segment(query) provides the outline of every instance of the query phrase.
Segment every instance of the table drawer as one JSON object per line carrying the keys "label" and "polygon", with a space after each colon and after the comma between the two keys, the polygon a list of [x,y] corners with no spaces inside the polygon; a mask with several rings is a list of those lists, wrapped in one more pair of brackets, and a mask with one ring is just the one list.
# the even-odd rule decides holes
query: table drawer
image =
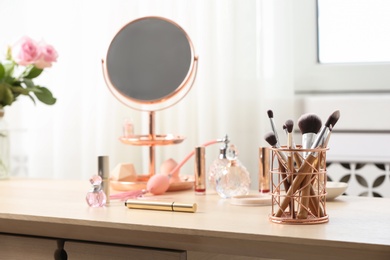
{"label": "table drawer", "polygon": [[57,248],[57,239],[50,239],[34,237],[12,235],[4,234],[0,234],[0,259],[24,260],[26,259],[33,260],[52,259],[54,258],[54,254]]}
{"label": "table drawer", "polygon": [[116,245],[84,242],[66,241],[64,248],[68,256],[68,259],[74,260],[75,259],[79,259],[86,260],[90,259],[97,260],[108,260],[106,259],[115,260],[129,259],[146,260],[154,259],[163,260],[183,260],[187,259],[185,251],[168,250],[162,249],[150,248]]}

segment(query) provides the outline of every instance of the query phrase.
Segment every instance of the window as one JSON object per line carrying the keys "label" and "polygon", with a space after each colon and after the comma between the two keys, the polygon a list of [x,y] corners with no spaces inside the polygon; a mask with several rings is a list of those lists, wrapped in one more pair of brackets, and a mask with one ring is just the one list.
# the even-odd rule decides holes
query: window
{"label": "window", "polygon": [[[383,52],[372,54],[369,59],[367,54],[356,55],[359,51],[358,42],[359,36],[342,33],[337,34],[336,30],[327,28],[326,16],[331,15],[333,21],[340,19],[336,25],[340,28],[344,26],[345,21],[349,21],[349,26],[366,26],[365,31],[370,33],[375,30],[369,23],[376,22],[390,24],[390,19],[386,16],[380,18],[377,9],[387,14],[390,8],[387,2],[379,0],[366,0],[373,6],[368,13],[366,8],[363,15],[361,7],[364,1],[336,0],[295,0],[294,5],[294,64],[296,93],[375,93],[390,92],[390,62],[390,50],[389,43],[383,43],[390,40],[390,32],[381,34],[381,39],[376,41],[375,49],[379,49],[378,44],[386,47]],[[332,56],[326,55],[333,51],[328,48],[340,48],[346,40],[350,41],[346,48],[355,49],[355,54],[351,51],[347,56],[343,52]],[[338,4],[338,11],[345,7],[349,12],[343,12],[345,17],[340,16],[336,19],[335,15],[329,13],[328,4]],[[376,9],[378,4],[386,3],[387,7]],[[356,15],[350,18],[351,13],[360,11],[360,15]],[[338,44],[332,46],[325,43],[333,42]],[[318,53],[318,46],[324,49]],[[321,15],[317,23],[317,14]],[[330,37],[336,37],[331,40],[326,40]],[[364,38],[374,38],[368,35]],[[374,48],[372,43],[367,45]],[[375,29],[384,28],[377,26]],[[321,25],[318,31],[317,25]]]}

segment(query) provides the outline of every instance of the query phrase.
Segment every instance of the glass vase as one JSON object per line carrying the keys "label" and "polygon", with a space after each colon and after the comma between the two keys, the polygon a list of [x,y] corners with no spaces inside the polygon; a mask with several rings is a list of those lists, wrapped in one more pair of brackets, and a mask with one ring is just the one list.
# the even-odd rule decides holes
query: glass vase
{"label": "glass vase", "polygon": [[9,133],[8,126],[4,118],[4,110],[0,109],[0,180],[8,179],[10,175],[10,148]]}

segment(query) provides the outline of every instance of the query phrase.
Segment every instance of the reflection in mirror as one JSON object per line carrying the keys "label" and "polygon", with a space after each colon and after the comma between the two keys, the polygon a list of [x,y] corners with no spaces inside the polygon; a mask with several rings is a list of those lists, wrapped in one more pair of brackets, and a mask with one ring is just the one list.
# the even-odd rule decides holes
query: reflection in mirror
{"label": "reflection in mirror", "polygon": [[[193,82],[188,82],[194,75],[194,53],[191,41],[183,29],[173,22],[164,18],[158,17],[144,17],[131,22],[124,26],[114,37],[108,49],[105,67],[105,78],[111,90],[116,97],[127,105],[136,109],[152,111],[165,108],[175,103],[187,93]],[[172,98],[176,100],[172,102],[167,102]],[[179,92],[185,92],[180,95]],[[175,99],[175,96],[180,96]]]}

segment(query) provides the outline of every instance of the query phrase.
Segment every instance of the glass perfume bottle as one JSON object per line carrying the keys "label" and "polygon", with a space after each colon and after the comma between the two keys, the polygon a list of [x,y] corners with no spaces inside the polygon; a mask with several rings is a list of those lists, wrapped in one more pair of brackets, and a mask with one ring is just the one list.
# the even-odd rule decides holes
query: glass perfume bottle
{"label": "glass perfume bottle", "polygon": [[249,173],[239,160],[238,161],[237,155],[237,151],[234,146],[230,146],[227,152],[226,156],[229,161],[226,166],[216,173],[215,180],[217,193],[223,198],[230,198],[234,196],[245,195],[249,194],[250,186],[250,177]]}
{"label": "glass perfume bottle", "polygon": [[223,171],[226,166],[228,165],[229,161],[226,156],[228,141],[220,148],[220,152],[218,158],[214,160],[210,166],[208,174],[208,185],[212,190],[216,191],[216,177],[217,173]]}
{"label": "glass perfume bottle", "polygon": [[102,183],[102,179],[99,175],[95,175],[90,178],[90,182],[92,185],[92,189],[87,193],[86,198],[87,204],[91,207],[102,207],[106,204],[107,198],[107,197],[103,190],[101,185]]}

